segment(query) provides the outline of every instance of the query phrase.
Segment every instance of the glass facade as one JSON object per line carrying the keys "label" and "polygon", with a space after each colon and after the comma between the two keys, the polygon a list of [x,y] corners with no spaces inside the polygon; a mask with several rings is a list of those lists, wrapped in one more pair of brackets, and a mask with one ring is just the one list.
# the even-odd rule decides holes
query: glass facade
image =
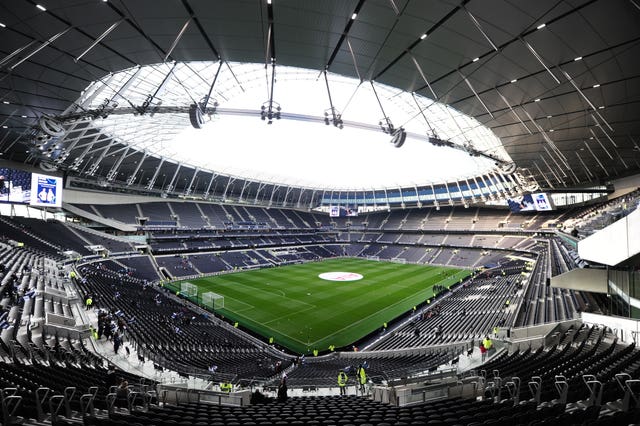
{"label": "glass facade", "polygon": [[627,269],[609,269],[608,274],[609,309],[610,314],[629,318],[640,319],[640,270],[631,268]]}

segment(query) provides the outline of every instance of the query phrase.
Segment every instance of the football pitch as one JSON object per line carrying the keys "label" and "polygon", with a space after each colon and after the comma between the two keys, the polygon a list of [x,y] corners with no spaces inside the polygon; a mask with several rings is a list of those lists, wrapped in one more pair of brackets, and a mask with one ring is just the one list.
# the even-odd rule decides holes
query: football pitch
{"label": "football pitch", "polygon": [[[405,264],[349,258],[341,258],[308,263],[283,266],[187,280],[198,286],[198,302],[204,292],[213,292],[224,296],[224,308],[216,309],[216,313],[268,339],[272,337],[277,344],[298,353],[308,353],[314,350],[325,351],[332,345],[338,348],[349,345],[419,304],[434,296],[432,288],[436,283],[449,287],[472,272],[463,269],[424,265]],[[322,279],[318,275],[333,272],[343,273],[334,275],[332,280]]]}

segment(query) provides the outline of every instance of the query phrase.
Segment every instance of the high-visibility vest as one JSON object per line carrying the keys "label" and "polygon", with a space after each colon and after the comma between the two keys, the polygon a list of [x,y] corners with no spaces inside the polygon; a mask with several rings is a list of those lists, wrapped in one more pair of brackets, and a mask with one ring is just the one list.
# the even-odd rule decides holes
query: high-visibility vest
{"label": "high-visibility vest", "polygon": [[348,380],[348,376],[344,372],[340,372],[338,376],[338,384],[340,387],[344,387],[346,384]]}
{"label": "high-visibility vest", "polygon": [[359,372],[360,384],[365,385],[367,380],[365,368],[360,368]]}

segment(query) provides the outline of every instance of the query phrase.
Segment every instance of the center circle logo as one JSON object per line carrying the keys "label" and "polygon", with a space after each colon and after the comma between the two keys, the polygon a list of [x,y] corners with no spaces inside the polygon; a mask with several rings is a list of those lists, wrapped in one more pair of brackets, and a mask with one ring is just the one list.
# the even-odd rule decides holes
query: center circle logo
{"label": "center circle logo", "polygon": [[322,273],[317,276],[321,279],[331,281],[354,281],[362,279],[363,275],[357,273],[349,272],[325,272],[327,273]]}

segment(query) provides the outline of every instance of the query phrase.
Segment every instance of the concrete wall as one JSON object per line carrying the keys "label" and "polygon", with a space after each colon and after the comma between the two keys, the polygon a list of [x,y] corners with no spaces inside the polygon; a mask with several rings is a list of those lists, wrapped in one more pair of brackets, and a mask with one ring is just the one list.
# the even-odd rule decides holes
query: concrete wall
{"label": "concrete wall", "polygon": [[614,266],[640,253],[640,210],[635,210],[634,212],[614,223],[588,237],[578,243],[578,253],[582,259],[607,265]]}
{"label": "concrete wall", "polygon": [[562,288],[607,294],[607,269],[575,269],[551,278],[551,287]]}

